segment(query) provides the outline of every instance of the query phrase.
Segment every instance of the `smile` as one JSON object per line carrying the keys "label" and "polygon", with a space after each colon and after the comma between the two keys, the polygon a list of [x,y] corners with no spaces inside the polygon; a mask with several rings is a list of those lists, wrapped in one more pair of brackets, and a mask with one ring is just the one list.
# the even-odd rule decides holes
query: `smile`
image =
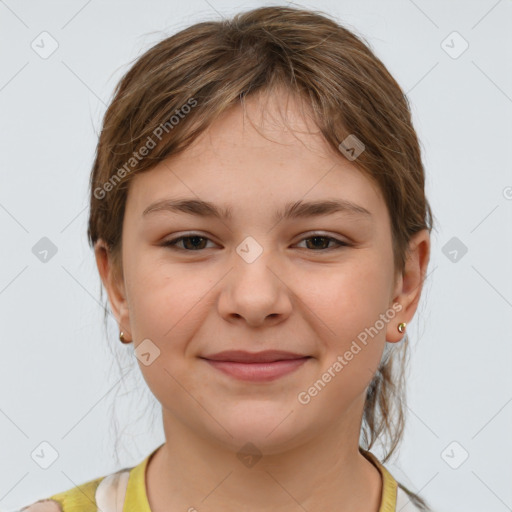
{"label": "smile", "polygon": [[241,380],[254,381],[271,381],[284,376],[294,371],[304,364],[310,358],[306,357],[305,358],[285,360],[265,363],[242,363],[227,361],[221,361],[205,360],[215,368],[231,376]]}

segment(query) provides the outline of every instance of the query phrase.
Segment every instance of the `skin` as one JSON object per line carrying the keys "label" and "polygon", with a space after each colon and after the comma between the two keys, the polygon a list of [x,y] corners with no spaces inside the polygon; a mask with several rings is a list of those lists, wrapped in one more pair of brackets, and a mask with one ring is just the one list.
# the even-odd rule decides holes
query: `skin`
{"label": "skin", "polygon": [[[378,511],[382,489],[379,471],[357,451],[366,390],[378,366],[386,342],[399,342],[404,335],[396,329],[399,322],[410,322],[416,310],[429,257],[430,239],[426,229],[413,236],[404,273],[394,276],[390,217],[379,189],[348,160],[328,146],[299,100],[282,91],[247,98],[245,109],[238,105],[226,112],[184,152],[135,177],[129,188],[122,234],[123,278],[115,279],[109,253],[101,239],[95,247],[97,265],[113,311],[127,340],[133,340],[134,348],[147,338],[161,351],[150,365],[139,364],[143,377],[162,406],[166,442],[150,460],[146,475],[147,495],[153,512],[194,508],[203,511],[298,511],[299,503],[308,511]],[[230,349],[255,352],[271,348],[312,356],[299,370],[271,382],[245,382],[223,374],[199,357]],[[308,389],[351,345],[352,341],[397,302],[403,307],[306,406],[298,402],[297,393]],[[333,199],[345,198],[369,210],[372,216],[341,212],[320,217],[274,221],[271,216],[288,202]],[[233,210],[232,219],[222,220],[166,211],[141,216],[144,209],[160,199],[183,198],[202,199]],[[250,235],[264,251],[250,264],[235,250]],[[247,468],[235,455],[249,441],[263,454],[261,460]],[[180,252],[161,243],[191,233],[204,238],[179,242]],[[311,240],[313,235],[337,238],[352,245],[339,247],[329,239]]]}

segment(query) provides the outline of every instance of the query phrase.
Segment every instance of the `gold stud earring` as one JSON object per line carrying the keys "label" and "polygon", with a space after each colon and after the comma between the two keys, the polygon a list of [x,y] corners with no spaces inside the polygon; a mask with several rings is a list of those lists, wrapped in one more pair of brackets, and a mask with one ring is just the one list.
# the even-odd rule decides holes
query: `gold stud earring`
{"label": "gold stud earring", "polygon": [[402,333],[404,332],[406,327],[406,323],[404,322],[400,322],[402,323],[398,324],[397,328],[400,333]]}
{"label": "gold stud earring", "polygon": [[130,343],[130,341],[126,340],[124,337],[124,333],[122,330],[119,335],[119,338],[121,342],[127,344],[125,343]]}

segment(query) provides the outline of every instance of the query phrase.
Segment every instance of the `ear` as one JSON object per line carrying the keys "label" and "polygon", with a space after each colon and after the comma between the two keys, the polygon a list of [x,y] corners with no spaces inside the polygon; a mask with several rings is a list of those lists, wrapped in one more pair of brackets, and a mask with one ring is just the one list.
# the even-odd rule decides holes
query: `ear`
{"label": "ear", "polygon": [[420,298],[430,256],[430,235],[427,229],[423,229],[412,236],[410,240],[406,257],[405,267],[403,273],[398,276],[393,294],[394,297],[392,303],[399,303],[403,308],[397,313],[392,322],[389,322],[386,329],[386,341],[394,343],[401,341],[405,334],[398,331],[397,327],[399,323],[404,322],[409,324],[415,314]]}
{"label": "ear", "polygon": [[124,336],[127,341],[132,339],[131,334],[129,309],[125,291],[124,278],[119,276],[114,265],[112,254],[109,247],[103,240],[99,239],[95,244],[94,249],[96,261],[101,279],[107,293],[112,311],[119,325],[119,330],[124,332]]}

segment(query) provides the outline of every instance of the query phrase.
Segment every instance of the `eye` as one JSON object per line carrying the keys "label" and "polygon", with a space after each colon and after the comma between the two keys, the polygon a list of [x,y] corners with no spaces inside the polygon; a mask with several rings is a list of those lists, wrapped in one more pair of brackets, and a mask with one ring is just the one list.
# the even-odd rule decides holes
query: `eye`
{"label": "eye", "polygon": [[[339,240],[335,238],[320,234],[314,234],[312,236],[305,238],[301,241],[313,241],[312,247],[314,250],[327,251],[350,245],[349,243]],[[333,241],[336,245],[335,247],[324,247],[327,246]]]}
{"label": "eye", "polygon": [[[174,250],[197,251],[205,248],[203,242],[203,241],[211,239],[202,236],[198,234],[192,234],[187,236],[183,236],[163,242],[162,246],[166,247],[168,246]],[[182,240],[184,243],[184,247],[179,247],[178,245]]]}
{"label": "eye", "polygon": [[[191,234],[186,236],[182,236],[171,240],[164,241],[161,245],[165,247],[169,247],[174,250],[189,251],[187,252],[205,250],[205,241],[211,241],[210,239],[199,234]],[[327,251],[352,245],[348,243],[335,238],[320,234],[313,234],[315,235],[302,239],[301,242],[313,241],[306,248],[317,251]],[[330,243],[334,243],[335,247],[328,247]],[[183,242],[183,246],[179,246],[180,242]]]}

